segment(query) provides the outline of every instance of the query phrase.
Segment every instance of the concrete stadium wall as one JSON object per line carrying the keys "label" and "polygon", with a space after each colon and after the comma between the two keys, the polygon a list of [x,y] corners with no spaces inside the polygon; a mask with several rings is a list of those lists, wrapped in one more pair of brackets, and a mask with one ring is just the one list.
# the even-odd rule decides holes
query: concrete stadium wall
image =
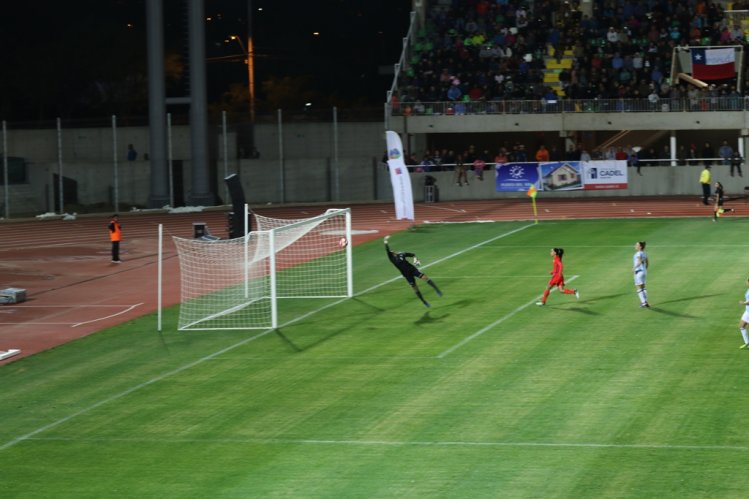
{"label": "concrete stadium wall", "polygon": [[[256,131],[261,157],[257,159],[238,159],[235,134],[227,135],[228,150],[227,161],[223,160],[221,132],[212,134],[212,149],[218,152],[213,160],[217,204],[228,203],[222,178],[228,173],[239,173],[248,203],[256,205],[271,203],[364,202],[392,200],[389,176],[380,159],[385,149],[382,123],[338,124],[338,159],[333,157],[333,128],[331,124],[309,123],[286,125],[281,130],[275,125],[259,125]],[[57,130],[8,130],[8,155],[27,159],[28,184],[10,186],[10,216],[28,216],[58,210],[54,202],[54,175],[60,171],[57,155]],[[111,129],[88,128],[62,131],[62,173],[78,182],[78,200],[80,205],[112,204],[114,185],[114,150]],[[117,153],[118,190],[121,210],[147,206],[150,189],[150,162],[146,159],[148,152],[148,128],[124,127],[118,129]],[[629,189],[588,192],[574,191],[543,194],[556,197],[594,197],[672,195],[699,195],[698,177],[702,166],[642,167],[642,177],[629,168]],[[523,193],[495,193],[493,171],[486,171],[484,182],[469,178],[470,186],[455,186],[454,172],[434,172],[441,201],[523,197]],[[173,134],[174,160],[181,168],[182,185],[176,187],[184,199],[188,197],[191,183],[190,140],[188,127],[175,127]],[[749,184],[739,177],[729,177],[726,166],[714,166],[713,177],[723,182],[729,195],[744,194],[744,187]],[[412,183],[416,202],[424,199],[424,174],[412,173]],[[125,161],[127,143],[134,143],[140,157],[135,161]],[[0,188],[0,206],[4,205],[5,190]]]}
{"label": "concrete stadium wall", "polygon": [[[696,199],[701,198],[701,187],[698,181],[704,166],[698,165],[680,166],[654,166],[641,168],[641,175],[637,175],[636,168],[628,167],[628,188],[617,190],[542,192],[540,196],[557,198],[659,196],[694,195]],[[527,195],[523,192],[495,192],[495,179],[493,171],[486,170],[483,181],[477,180],[472,172],[468,173],[469,186],[457,186],[454,172],[411,173],[412,187],[415,201],[424,201],[424,176],[430,175],[436,178],[439,189],[439,200],[443,202],[467,199],[522,198]],[[745,186],[749,186],[749,173],[744,177],[730,177],[728,166],[718,165],[712,167],[713,180],[722,182],[728,196],[745,195]]]}

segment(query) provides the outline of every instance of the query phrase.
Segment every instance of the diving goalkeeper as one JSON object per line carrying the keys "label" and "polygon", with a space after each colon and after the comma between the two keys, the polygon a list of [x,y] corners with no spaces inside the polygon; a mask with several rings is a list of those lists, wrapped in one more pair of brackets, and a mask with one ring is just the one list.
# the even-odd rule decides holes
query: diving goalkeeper
{"label": "diving goalkeeper", "polygon": [[[406,252],[402,252],[396,253],[390,250],[388,243],[389,235],[384,238],[385,248],[389,259],[394,266],[399,270],[416,294],[426,307],[430,307],[430,305],[423,297],[416,283],[416,277],[424,280],[437,292],[438,296],[442,296],[442,293],[435,283],[426,275],[421,272],[416,266],[421,264],[414,253]],[[413,264],[406,259],[410,257],[413,257]]]}

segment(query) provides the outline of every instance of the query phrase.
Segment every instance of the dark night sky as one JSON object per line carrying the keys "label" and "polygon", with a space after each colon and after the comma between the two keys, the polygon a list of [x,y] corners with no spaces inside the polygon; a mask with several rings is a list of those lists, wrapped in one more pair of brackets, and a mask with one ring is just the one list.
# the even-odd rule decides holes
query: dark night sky
{"label": "dark night sky", "polygon": [[[4,70],[0,82],[0,118],[26,121],[53,119],[57,116],[80,118],[105,112],[137,114],[145,110],[135,104],[128,108],[128,97],[142,92],[145,69],[145,0],[29,0],[6,5],[0,20],[0,61]],[[262,99],[262,82],[270,78],[309,76],[308,86],[320,95],[334,96],[352,105],[381,106],[393,77],[378,75],[379,68],[397,62],[408,25],[411,0],[252,0],[255,49],[255,76],[258,98]],[[206,51],[208,59],[241,53],[237,43],[225,44],[224,39],[231,33],[246,37],[247,2],[243,0],[205,0],[206,26]],[[217,101],[232,83],[247,85],[246,66],[238,62],[208,62],[209,101]],[[164,0],[167,48],[184,54],[186,45],[186,2],[182,0]],[[180,94],[180,86],[173,86],[167,91],[171,94]]]}

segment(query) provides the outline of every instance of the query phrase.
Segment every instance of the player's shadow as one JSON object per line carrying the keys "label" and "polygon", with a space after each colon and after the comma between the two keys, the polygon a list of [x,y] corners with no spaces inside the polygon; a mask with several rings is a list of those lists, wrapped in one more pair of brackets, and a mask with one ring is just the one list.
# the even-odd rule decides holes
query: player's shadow
{"label": "player's shadow", "polygon": [[609,300],[621,297],[626,295],[630,293],[619,293],[617,294],[598,296],[592,297],[594,298],[585,299],[585,296],[583,296],[584,299],[579,301],[579,303],[592,303],[596,302],[600,300]]}
{"label": "player's shadow", "polygon": [[[476,302],[471,300],[465,299],[460,299],[462,300],[453,301],[447,305],[446,306],[447,307],[465,307],[473,303],[475,303]],[[445,306],[440,307],[442,308]]]}
{"label": "player's shadow", "polygon": [[592,304],[601,300],[610,300],[627,295],[625,293],[612,294],[614,295],[596,296],[593,298],[585,299],[577,301],[572,306],[571,304],[560,302],[546,304],[551,308],[561,311],[574,312],[594,316],[602,315],[598,312],[581,306],[580,305]]}
{"label": "player's shadow", "polygon": [[413,322],[417,326],[428,325],[443,320],[451,315],[448,313],[437,316],[433,316],[431,311],[426,311],[421,317]]}
{"label": "player's shadow", "polygon": [[671,303],[675,303],[700,299],[716,297],[723,295],[719,293],[713,293],[715,294],[703,295],[697,295],[689,297],[685,297],[676,299],[659,302],[659,305],[662,305]]}
{"label": "player's shadow", "polygon": [[367,302],[358,297],[354,296],[350,300],[354,301],[360,304],[373,310],[375,310],[379,312],[383,312],[386,310],[385,309],[378,307]]}
{"label": "player's shadow", "polygon": [[661,308],[662,305],[673,303],[676,303],[720,296],[722,295],[717,293],[716,294],[704,295],[699,295],[670,300],[662,302],[659,302],[658,306],[653,306],[651,305],[650,309],[651,311],[674,317],[687,318],[698,318],[700,317],[689,314],[678,313]]}
{"label": "player's shadow", "polygon": [[649,308],[651,311],[662,314],[674,317],[683,318],[688,318],[692,319],[699,317],[689,314],[684,314],[670,311],[663,309],[659,307],[655,307],[651,305]]}
{"label": "player's shadow", "polygon": [[558,303],[556,307],[552,305],[550,308],[554,308],[556,310],[568,312],[573,312],[587,315],[596,316],[602,315],[599,312],[586,308],[577,305],[569,306],[564,306],[567,304]]}

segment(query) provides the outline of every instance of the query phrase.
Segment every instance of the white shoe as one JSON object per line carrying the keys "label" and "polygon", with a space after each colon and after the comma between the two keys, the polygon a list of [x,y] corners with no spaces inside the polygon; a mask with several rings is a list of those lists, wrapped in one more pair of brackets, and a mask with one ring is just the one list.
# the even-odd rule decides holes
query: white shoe
{"label": "white shoe", "polygon": [[579,300],[580,296],[579,291],[576,289],[574,290],[574,294],[577,300],[578,298]]}
{"label": "white shoe", "polygon": [[543,306],[545,305],[544,302],[538,301],[540,302],[536,302],[536,305],[539,306]]}

